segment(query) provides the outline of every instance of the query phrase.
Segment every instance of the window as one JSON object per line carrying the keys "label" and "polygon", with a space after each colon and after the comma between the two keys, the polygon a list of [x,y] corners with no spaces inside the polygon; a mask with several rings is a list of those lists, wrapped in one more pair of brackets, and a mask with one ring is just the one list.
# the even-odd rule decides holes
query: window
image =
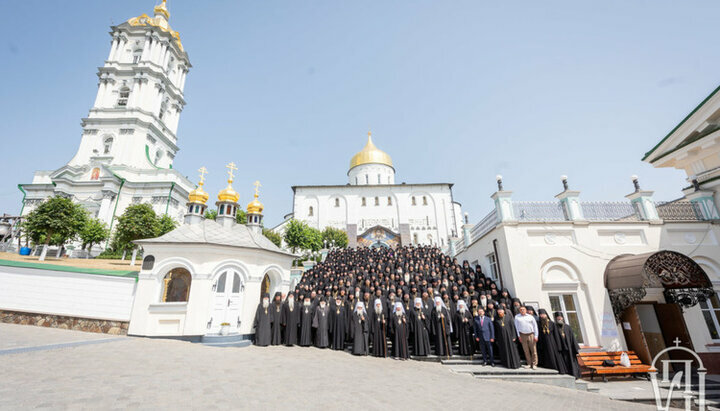
{"label": "window", "polygon": [[152,270],[152,269],[154,265],[155,259],[153,255],[149,255],[144,257],[142,264],[142,270]]}
{"label": "window", "polygon": [[111,151],[113,142],[113,138],[111,137],[109,137],[104,140],[104,154],[109,154]]}
{"label": "window", "polygon": [[486,258],[490,267],[490,275],[493,280],[497,280],[498,278],[498,264],[496,256],[494,253],[493,253],[486,255]]}
{"label": "window", "polygon": [[551,308],[553,312],[562,312],[566,322],[572,329],[578,344],[584,345],[583,330],[582,332],[581,321],[577,307],[575,294],[563,294],[561,295],[551,295],[549,296]]}
{"label": "window", "polygon": [[233,294],[237,294],[240,292],[241,288],[241,280],[240,276],[236,273],[235,273],[233,278],[232,291]]}
{"label": "window", "polygon": [[411,202],[412,206],[415,206],[416,204],[416,199],[414,196],[411,198]]}
{"label": "window", "polygon": [[358,185],[358,178],[356,175],[355,180],[355,185]]}
{"label": "window", "polygon": [[364,197],[362,197],[361,202],[361,206],[366,206],[366,198]]}
{"label": "window", "polygon": [[335,198],[335,207],[340,207],[340,202],[339,198]]}
{"label": "window", "polygon": [[130,89],[126,87],[122,87],[119,92],[119,96],[117,102],[117,106],[122,107],[128,106],[127,105],[128,101],[130,92]]}
{"label": "window", "polygon": [[141,57],[142,53],[142,49],[135,49],[133,53],[133,63],[136,64],[140,62]]}
{"label": "window", "polygon": [[381,176],[379,173],[377,176],[377,183],[380,184],[381,184]]}
{"label": "window", "polygon": [[369,184],[369,175],[366,174],[365,176],[366,184]]}
{"label": "window", "polygon": [[310,206],[308,210],[308,216],[313,216],[314,214],[314,210],[312,206]]}
{"label": "window", "polygon": [[389,196],[387,198],[387,205],[390,206],[392,205],[392,198],[393,197]]}
{"label": "window", "polygon": [[426,196],[423,196],[423,205],[428,205]]}
{"label": "window", "polygon": [[187,302],[188,300],[191,281],[191,275],[185,268],[175,268],[165,275],[164,280],[164,287],[162,299],[162,302]]}
{"label": "window", "polygon": [[162,152],[161,150],[157,150],[155,154],[155,160],[154,164],[157,165],[159,161],[162,157]]}
{"label": "window", "polygon": [[167,100],[165,100],[161,105],[158,117],[160,118],[158,119],[163,119],[164,116],[167,110]]}
{"label": "window", "polygon": [[227,277],[227,273],[225,272],[221,274],[216,283],[215,291],[218,293],[224,293],[225,291]]}
{"label": "window", "polygon": [[710,299],[709,301],[703,301],[699,303],[704,319],[713,340],[720,340],[720,301],[716,292]]}
{"label": "window", "polygon": [[379,206],[379,197],[375,197],[374,200],[374,204],[375,206]]}

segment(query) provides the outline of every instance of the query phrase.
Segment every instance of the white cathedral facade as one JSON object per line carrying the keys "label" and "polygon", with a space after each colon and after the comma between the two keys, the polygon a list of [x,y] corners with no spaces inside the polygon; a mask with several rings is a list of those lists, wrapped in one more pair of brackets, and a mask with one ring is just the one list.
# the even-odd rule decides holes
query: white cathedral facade
{"label": "white cathedral facade", "polygon": [[121,215],[126,207],[135,203],[151,203],[157,214],[167,214],[179,221],[183,218],[185,200],[195,185],[173,168],[173,161],[179,149],[177,131],[180,114],[185,104],[183,93],[186,77],[191,65],[177,33],[168,25],[169,12],[164,1],[155,7],[153,17],[143,14],[111,28],[112,41],[108,58],[98,72],[99,83],[96,99],[87,117],[82,119],[82,136],[77,152],[67,164],[55,170],[36,172],[31,183],[19,185],[25,195],[22,214],[25,215],[46,198],[57,195],[66,196],[83,205],[92,216],[105,222],[111,229],[114,217]]}
{"label": "white cathedral facade", "polygon": [[[449,247],[450,239],[459,236],[462,225],[462,212],[460,203],[454,201],[451,183],[396,184],[394,167],[390,156],[376,147],[369,132],[366,146],[352,157],[347,175],[348,183],[344,185],[312,185],[294,186],[293,213],[287,217],[303,221],[320,230],[331,227],[347,231],[350,247],[367,247],[407,245],[435,245],[442,248]],[[282,232],[284,223],[274,229]]]}

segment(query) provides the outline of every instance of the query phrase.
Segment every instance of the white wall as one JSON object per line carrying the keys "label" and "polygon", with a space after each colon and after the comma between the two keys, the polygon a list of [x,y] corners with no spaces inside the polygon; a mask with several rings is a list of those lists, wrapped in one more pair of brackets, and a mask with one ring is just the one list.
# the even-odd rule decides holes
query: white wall
{"label": "white wall", "polygon": [[29,268],[0,266],[0,310],[6,310],[96,319],[120,321],[129,321],[135,292],[136,280],[132,278],[57,271]]}

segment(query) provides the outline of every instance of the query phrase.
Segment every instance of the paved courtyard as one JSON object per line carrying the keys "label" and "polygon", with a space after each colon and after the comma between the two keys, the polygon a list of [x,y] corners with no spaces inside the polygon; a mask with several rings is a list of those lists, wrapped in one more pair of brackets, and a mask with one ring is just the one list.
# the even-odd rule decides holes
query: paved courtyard
{"label": "paved courtyard", "polygon": [[434,363],[356,357],[343,352],[295,347],[277,347],[217,348],[173,340],[121,337],[29,326],[0,324],[0,409],[169,409],[276,409],[292,407],[296,409],[443,409],[471,409],[486,408],[550,410],[574,409],[593,410],[652,409],[652,407],[611,400],[601,395],[536,384],[506,382],[480,381],[469,376],[451,373],[447,367]]}

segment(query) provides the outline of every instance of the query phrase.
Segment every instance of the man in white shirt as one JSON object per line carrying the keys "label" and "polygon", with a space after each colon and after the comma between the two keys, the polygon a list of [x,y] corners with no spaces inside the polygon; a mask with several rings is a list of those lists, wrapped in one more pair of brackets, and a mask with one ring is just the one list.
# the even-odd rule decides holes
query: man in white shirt
{"label": "man in white shirt", "polygon": [[536,344],[538,340],[538,326],[534,317],[527,313],[526,307],[520,305],[519,309],[519,313],[515,316],[514,323],[518,337],[522,345],[527,363],[533,370],[536,367],[538,362]]}

